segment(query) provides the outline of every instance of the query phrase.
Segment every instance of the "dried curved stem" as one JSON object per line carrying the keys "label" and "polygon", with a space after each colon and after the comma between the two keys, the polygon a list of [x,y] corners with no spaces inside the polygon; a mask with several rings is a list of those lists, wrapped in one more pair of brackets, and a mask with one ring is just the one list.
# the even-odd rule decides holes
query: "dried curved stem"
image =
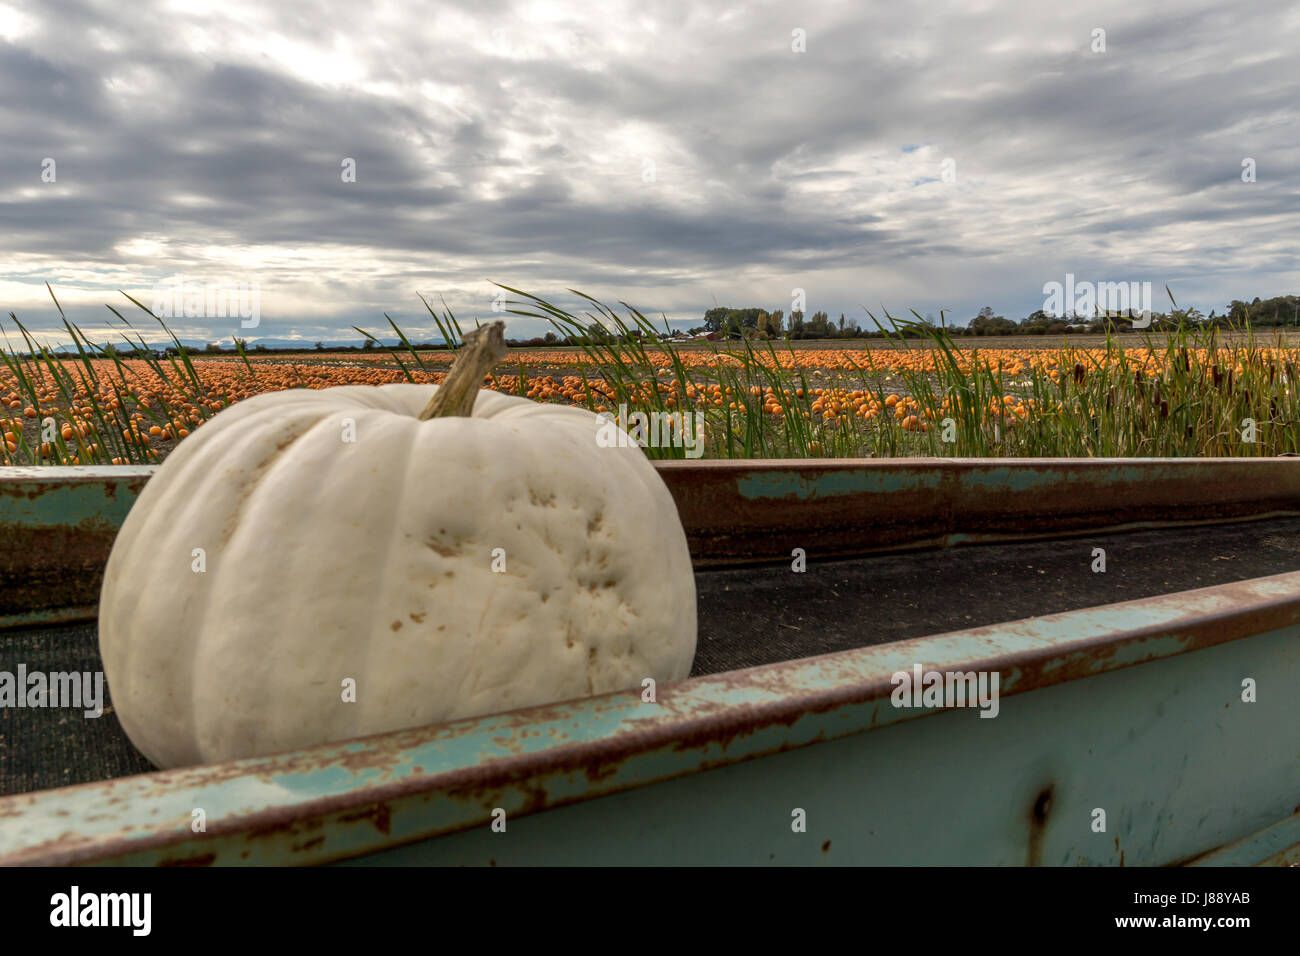
{"label": "dried curved stem", "polygon": [[464,334],[464,343],[445,379],[419,416],[420,420],[450,416],[470,417],[483,377],[507,354],[504,338],[505,322],[498,320]]}

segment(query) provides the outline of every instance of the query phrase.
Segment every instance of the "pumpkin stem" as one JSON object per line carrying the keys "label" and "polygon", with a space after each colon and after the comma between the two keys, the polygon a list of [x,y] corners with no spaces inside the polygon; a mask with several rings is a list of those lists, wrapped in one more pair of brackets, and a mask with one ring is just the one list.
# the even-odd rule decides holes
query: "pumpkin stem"
{"label": "pumpkin stem", "polygon": [[417,418],[421,420],[454,416],[467,417],[471,415],[483,377],[507,354],[504,338],[505,321],[498,320],[464,334],[464,344],[442,384]]}

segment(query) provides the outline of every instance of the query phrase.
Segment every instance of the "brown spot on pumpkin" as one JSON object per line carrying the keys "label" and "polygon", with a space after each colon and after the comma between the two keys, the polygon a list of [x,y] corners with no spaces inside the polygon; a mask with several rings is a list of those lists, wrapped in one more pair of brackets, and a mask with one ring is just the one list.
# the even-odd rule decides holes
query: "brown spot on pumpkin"
{"label": "brown spot on pumpkin", "polygon": [[401,620],[394,620],[391,625],[391,630],[395,632],[403,626]]}
{"label": "brown spot on pumpkin", "polygon": [[411,620],[417,623],[422,623],[425,617],[427,612],[422,612],[418,613],[410,613],[409,616]]}

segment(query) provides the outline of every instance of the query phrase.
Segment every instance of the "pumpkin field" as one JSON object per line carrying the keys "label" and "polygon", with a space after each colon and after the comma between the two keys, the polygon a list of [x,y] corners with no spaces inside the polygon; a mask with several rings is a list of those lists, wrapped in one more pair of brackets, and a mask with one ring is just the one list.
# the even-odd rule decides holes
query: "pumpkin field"
{"label": "pumpkin field", "polygon": [[[1300,401],[1294,388],[1300,352],[1278,336],[1187,330],[1048,347],[958,347],[942,329],[924,328],[925,341],[896,336],[870,347],[798,348],[787,342],[745,340],[685,346],[660,339],[652,322],[634,309],[621,316],[593,299],[581,317],[513,288],[510,314],[549,321],[562,338],[562,348],[515,349],[483,380],[486,388],[543,402],[566,403],[616,417],[632,412],[698,415],[708,458],[967,457],[1130,457],[1267,456],[1300,452]],[[55,353],[13,315],[0,354],[0,463],[7,465],[155,463],[220,410],[264,391],[443,380],[456,351],[418,349],[392,324],[403,346],[344,356],[190,353],[177,340],[164,358],[134,330],[143,359],[105,351],[63,319],[78,350]],[[429,310],[445,340],[458,344],[460,325],[450,311]],[[684,457],[680,444],[645,448],[651,458]],[[137,302],[152,335],[167,326]],[[881,322],[899,330],[922,327],[886,314]]]}

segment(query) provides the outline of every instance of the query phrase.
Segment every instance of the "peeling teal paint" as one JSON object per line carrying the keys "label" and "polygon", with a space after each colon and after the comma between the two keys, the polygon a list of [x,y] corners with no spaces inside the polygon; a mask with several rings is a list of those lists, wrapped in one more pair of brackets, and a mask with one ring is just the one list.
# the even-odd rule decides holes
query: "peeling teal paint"
{"label": "peeling teal paint", "polygon": [[117,468],[28,467],[3,469],[6,478],[20,478],[2,485],[3,496],[0,500],[0,528],[13,525],[18,528],[71,527],[115,529],[120,527],[146,480],[154,471],[153,467]]}
{"label": "peeling teal paint", "polygon": [[110,486],[95,484],[74,485],[43,492],[39,501],[24,496],[26,492],[41,490],[39,485],[20,486],[11,489],[13,493],[4,503],[3,526],[26,528],[50,527],[50,515],[58,515],[58,526],[72,526],[81,528],[106,530],[120,528],[134,500],[134,495],[113,495],[106,493]]}
{"label": "peeling teal paint", "polygon": [[746,473],[736,478],[736,486],[740,495],[747,499],[780,499],[794,497],[804,500],[826,498],[867,493],[884,495],[893,492],[938,489],[943,479],[939,472],[922,472],[912,469],[852,469],[846,468],[813,474],[793,471],[759,471]]}

